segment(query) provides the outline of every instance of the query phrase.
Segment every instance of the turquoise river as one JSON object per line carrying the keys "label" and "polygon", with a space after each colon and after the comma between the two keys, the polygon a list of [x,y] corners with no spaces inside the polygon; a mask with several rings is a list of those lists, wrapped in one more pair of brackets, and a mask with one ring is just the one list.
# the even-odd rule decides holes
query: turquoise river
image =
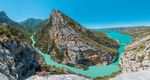
{"label": "turquoise river", "polygon": [[118,66],[120,59],[121,54],[124,52],[124,49],[126,45],[132,42],[132,37],[127,34],[122,34],[118,31],[114,30],[95,30],[98,32],[106,32],[109,37],[111,37],[111,38],[116,40],[119,41],[120,45],[121,45],[119,49],[118,48],[119,55],[117,61],[116,61],[113,63],[106,66],[90,66],[87,70],[83,70],[76,68],[72,67],[62,64],[58,63],[51,59],[51,56],[45,53],[34,46],[36,43],[36,41],[34,39],[34,35],[33,35],[30,37],[32,41],[32,45],[40,55],[42,55],[45,59],[46,64],[53,66],[59,67],[63,67],[77,74],[82,74],[80,75],[86,76],[92,78],[101,77],[108,76],[115,72],[117,72],[121,70]]}

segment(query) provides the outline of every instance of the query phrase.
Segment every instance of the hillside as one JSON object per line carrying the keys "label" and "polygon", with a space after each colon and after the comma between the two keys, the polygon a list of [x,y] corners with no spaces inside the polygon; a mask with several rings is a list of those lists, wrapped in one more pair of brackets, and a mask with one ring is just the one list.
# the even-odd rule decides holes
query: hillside
{"label": "hillside", "polygon": [[106,36],[106,34],[102,33],[97,33],[89,30],[84,27],[67,16],[61,12],[57,10],[53,10],[51,15],[47,23],[41,31],[42,32],[38,32],[35,37],[37,41],[37,42],[36,46],[42,50],[46,52],[51,55],[54,60],[60,63],[66,64],[72,66],[79,67],[83,66],[86,67],[94,65],[106,65],[111,63],[117,59],[118,53],[117,49],[119,48],[119,44],[114,40],[113,40]]}
{"label": "hillside", "polygon": [[[122,57],[122,61],[121,63],[123,67],[122,67],[125,72],[135,72],[140,70],[144,70],[150,68],[150,47],[149,49],[150,45],[150,27],[142,27],[140,28],[135,28],[128,30],[124,30],[124,32],[129,33],[131,35],[133,35],[134,39],[135,40],[131,43],[133,44],[131,44],[126,47],[126,51],[125,51],[123,56]],[[129,63],[124,63],[127,62]]]}
{"label": "hillside", "polygon": [[21,25],[25,28],[30,32],[37,31],[44,27],[44,25],[47,20],[43,20],[39,19],[30,18],[28,19],[23,21],[19,23]]}
{"label": "hillside", "polygon": [[138,80],[144,79],[142,80],[148,80],[150,79],[149,76],[150,62],[150,27],[146,26],[148,27],[138,27],[130,28],[126,28],[122,30],[125,33],[127,33],[133,36],[133,40],[132,44],[127,45],[125,51],[122,56],[121,58],[120,65],[122,69],[122,74],[111,80]]}
{"label": "hillside", "polygon": [[23,30],[24,29],[23,26],[22,26],[18,23],[10,19],[4,11],[0,11],[0,24],[5,24],[12,27],[13,28],[20,30]]}
{"label": "hillside", "polygon": [[[19,37],[24,37],[24,41],[28,42],[29,44],[30,42],[29,37],[31,36],[30,33],[26,30],[28,29],[26,29],[21,25],[17,22],[12,20],[13,19],[10,19],[4,11],[0,11],[0,25],[7,26],[8,27],[12,29],[17,30],[17,32],[13,32],[12,34],[16,34],[14,35],[18,34],[21,36]],[[1,27],[2,27],[3,26],[1,26]]]}
{"label": "hillside", "polygon": [[[0,65],[0,80],[24,80],[32,76],[33,75],[53,74],[64,74],[68,73],[69,75],[69,71],[67,69],[63,68],[57,68],[54,66],[46,65],[45,61],[44,61],[43,57],[40,56],[35,49],[31,45],[30,39],[30,34],[19,25],[20,24],[12,20],[7,17],[6,17],[6,13],[4,18],[0,18],[0,21],[4,21],[0,23]],[[8,20],[5,21],[3,20],[7,18]],[[17,26],[13,25],[16,24],[17,24]],[[26,35],[27,32],[29,35]],[[2,15],[0,16],[1,17],[2,17]],[[3,13],[4,15],[4,12]],[[8,21],[9,20],[11,21]],[[12,24],[9,24],[10,23]]]}
{"label": "hillside", "polygon": [[126,28],[122,29],[122,32],[125,33],[129,34],[134,37],[134,41],[139,40],[147,36],[148,35],[150,35],[150,31],[149,33],[150,29],[150,26],[140,26],[138,27],[134,27]]}

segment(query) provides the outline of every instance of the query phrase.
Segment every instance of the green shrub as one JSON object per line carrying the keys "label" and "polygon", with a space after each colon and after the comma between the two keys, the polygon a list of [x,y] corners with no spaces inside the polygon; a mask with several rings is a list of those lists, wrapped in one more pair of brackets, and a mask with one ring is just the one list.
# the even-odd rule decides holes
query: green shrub
{"label": "green shrub", "polygon": [[138,59],[139,62],[142,62],[144,60],[144,56],[139,56]]}

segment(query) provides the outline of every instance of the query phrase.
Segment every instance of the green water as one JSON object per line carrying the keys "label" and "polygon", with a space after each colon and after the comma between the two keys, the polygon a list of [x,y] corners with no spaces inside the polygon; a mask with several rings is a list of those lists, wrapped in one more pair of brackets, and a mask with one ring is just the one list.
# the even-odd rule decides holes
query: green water
{"label": "green water", "polygon": [[[132,41],[132,37],[126,34],[121,34],[120,32],[116,31],[105,31],[109,37],[110,37],[119,41],[121,45],[119,49],[118,50],[120,55],[119,56],[117,61],[109,65],[105,66],[92,66],[87,69],[88,70],[83,70],[76,68],[65,65],[58,63],[53,60],[52,60],[50,55],[48,55],[40,50],[34,46],[36,42],[33,37],[35,36],[33,35],[30,37],[32,41],[32,45],[40,55],[41,55],[45,58],[45,62],[49,65],[58,67],[62,67],[66,68],[71,71],[77,74],[80,74],[91,78],[102,77],[110,75],[114,72],[116,72],[120,71],[120,68],[118,66],[120,58],[121,53],[124,51],[124,46],[128,44]],[[101,32],[102,31],[96,30],[97,32]]]}

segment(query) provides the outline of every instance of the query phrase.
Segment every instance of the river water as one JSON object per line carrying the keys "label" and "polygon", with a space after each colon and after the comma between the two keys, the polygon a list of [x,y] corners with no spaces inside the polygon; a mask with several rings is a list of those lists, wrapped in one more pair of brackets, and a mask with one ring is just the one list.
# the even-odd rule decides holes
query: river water
{"label": "river water", "polygon": [[118,31],[114,30],[104,30],[106,31],[100,30],[95,30],[98,32],[106,32],[108,36],[114,39],[119,41],[120,45],[121,45],[119,49],[118,48],[119,55],[118,60],[113,63],[106,66],[91,66],[86,70],[84,70],[72,67],[62,64],[58,63],[51,59],[51,56],[45,53],[34,46],[36,43],[36,41],[34,39],[34,35],[33,35],[30,37],[32,41],[32,45],[36,50],[39,54],[43,56],[47,65],[49,65],[59,67],[63,67],[77,74],[80,74],[91,78],[102,77],[110,75],[114,72],[117,72],[121,70],[118,66],[120,59],[121,54],[124,52],[125,46],[126,45],[130,43],[131,41],[132,43],[132,37],[126,34],[122,34]]}

